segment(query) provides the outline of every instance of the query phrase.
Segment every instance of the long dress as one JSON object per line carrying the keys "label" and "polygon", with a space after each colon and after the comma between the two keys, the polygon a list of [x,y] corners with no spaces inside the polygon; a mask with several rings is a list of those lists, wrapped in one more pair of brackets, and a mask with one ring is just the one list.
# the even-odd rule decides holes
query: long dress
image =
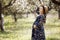
{"label": "long dress", "polygon": [[[44,21],[44,17],[45,16],[41,15],[40,16],[39,15],[33,24],[32,29],[32,40],[45,40],[45,36],[43,23]],[[37,28],[35,31],[34,26],[35,24]]]}

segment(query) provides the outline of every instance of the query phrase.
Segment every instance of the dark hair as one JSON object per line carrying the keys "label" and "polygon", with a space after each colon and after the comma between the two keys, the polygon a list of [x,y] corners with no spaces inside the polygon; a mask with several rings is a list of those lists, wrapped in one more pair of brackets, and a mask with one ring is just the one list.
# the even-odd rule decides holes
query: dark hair
{"label": "dark hair", "polygon": [[38,15],[39,13],[39,7],[37,7],[36,12]]}
{"label": "dark hair", "polygon": [[46,14],[45,9],[44,5],[43,7],[42,5],[43,9],[43,13]]}

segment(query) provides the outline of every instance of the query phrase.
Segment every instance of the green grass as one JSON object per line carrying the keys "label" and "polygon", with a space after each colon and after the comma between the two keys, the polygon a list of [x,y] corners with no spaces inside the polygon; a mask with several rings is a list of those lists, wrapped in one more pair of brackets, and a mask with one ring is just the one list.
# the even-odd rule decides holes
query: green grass
{"label": "green grass", "polygon": [[[34,21],[35,20],[33,16],[27,17],[29,18],[22,18],[17,20],[19,21],[15,22],[14,21],[11,17],[12,16],[7,16],[9,17],[5,17],[4,20],[4,26],[5,32],[0,32],[0,40],[31,40],[31,37],[32,25]],[[60,40],[60,30],[59,32],[60,28],[60,21],[55,17],[57,16],[52,17],[54,16],[48,17],[49,15],[47,17],[46,25],[45,23],[45,28],[46,40]],[[52,18],[52,19],[51,20],[51,18]]]}
{"label": "green grass", "polygon": [[60,40],[60,21],[55,13],[53,16],[53,14],[51,15],[50,13],[50,17],[48,14],[47,19],[46,23],[47,22],[45,25],[45,29],[46,31],[45,30],[46,35],[46,39],[49,40]]}

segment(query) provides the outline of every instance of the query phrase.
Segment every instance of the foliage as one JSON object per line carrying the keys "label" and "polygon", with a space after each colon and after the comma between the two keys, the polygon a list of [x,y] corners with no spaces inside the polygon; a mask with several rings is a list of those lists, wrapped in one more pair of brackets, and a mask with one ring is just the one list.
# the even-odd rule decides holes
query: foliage
{"label": "foliage", "polygon": [[[28,18],[17,19],[19,20],[15,23],[13,19],[12,20],[11,16],[8,16],[4,18],[4,21],[5,25],[4,23],[5,32],[0,32],[0,40],[18,40],[16,39],[21,40],[31,40],[31,37],[32,25],[35,19],[34,18],[32,13],[31,16],[30,14]],[[47,22],[46,20],[47,24],[46,22],[45,27],[46,39],[49,40],[60,40],[60,30],[59,32],[60,26],[60,20],[57,19],[57,15],[55,14],[54,14],[50,13],[52,14],[47,14]],[[54,16],[54,17],[53,18],[53,16]],[[32,19],[32,17],[33,17],[33,18]],[[52,19],[51,20],[51,18],[52,18]],[[27,20],[28,20],[28,21],[27,22]]]}

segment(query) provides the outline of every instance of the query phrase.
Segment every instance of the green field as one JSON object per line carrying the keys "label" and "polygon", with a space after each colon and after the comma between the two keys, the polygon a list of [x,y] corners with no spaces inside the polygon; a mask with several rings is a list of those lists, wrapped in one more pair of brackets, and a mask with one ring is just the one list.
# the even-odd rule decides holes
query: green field
{"label": "green field", "polygon": [[[32,15],[27,18],[22,18],[17,20],[19,21],[15,22],[14,21],[11,16],[8,16],[4,18],[4,26],[5,32],[0,32],[0,40],[31,40],[31,37],[32,25],[35,19],[33,16],[34,15]],[[54,14],[54,17],[52,14],[48,14],[46,24],[44,25],[45,29],[46,39],[49,40],[60,40],[60,20],[58,20],[57,15]]]}

